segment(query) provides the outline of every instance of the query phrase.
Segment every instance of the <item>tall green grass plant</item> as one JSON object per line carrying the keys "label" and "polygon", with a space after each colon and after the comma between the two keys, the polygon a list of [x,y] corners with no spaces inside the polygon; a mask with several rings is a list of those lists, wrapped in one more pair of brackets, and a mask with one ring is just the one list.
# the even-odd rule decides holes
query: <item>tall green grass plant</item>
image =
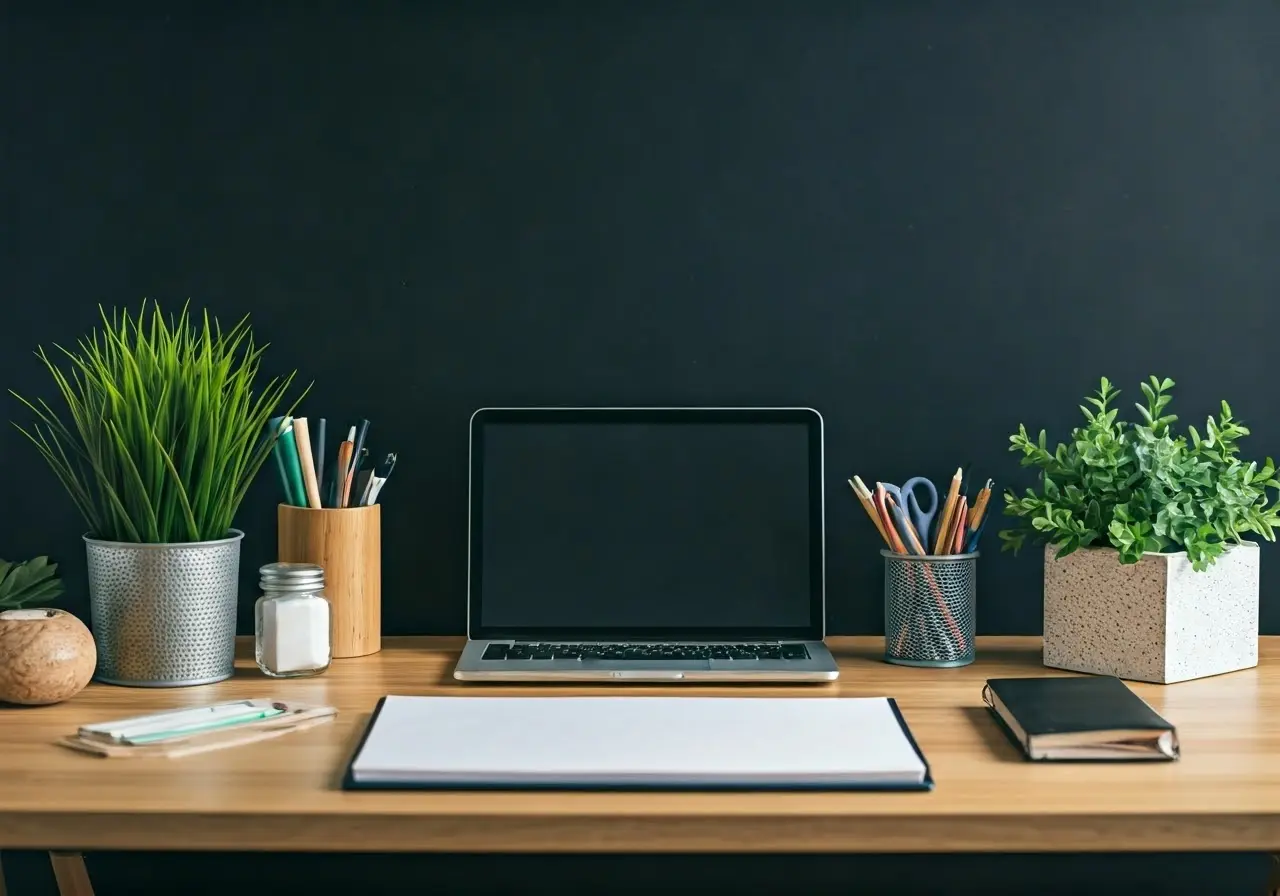
{"label": "tall green grass plant", "polygon": [[271,451],[273,440],[265,436],[267,424],[290,389],[297,372],[272,379],[255,391],[264,345],[256,346],[246,317],[226,331],[206,312],[197,319],[184,306],[180,315],[165,317],[157,304],[144,302],[137,315],[100,309],[103,327],[80,340],[75,351],[56,346],[52,355],[41,347],[36,353],[53,378],[66,418],[42,399],[31,400],[12,392],[37,418],[29,426],[14,424],[41,453],[87,522],[90,537],[118,542],[163,544],[208,541],[227,537],[247,490]]}

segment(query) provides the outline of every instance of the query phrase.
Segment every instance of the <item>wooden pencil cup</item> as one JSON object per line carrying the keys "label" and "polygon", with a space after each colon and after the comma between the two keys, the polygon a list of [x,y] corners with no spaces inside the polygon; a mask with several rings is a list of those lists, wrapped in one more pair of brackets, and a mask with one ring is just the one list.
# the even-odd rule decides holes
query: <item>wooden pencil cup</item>
{"label": "wooden pencil cup", "polygon": [[318,564],[325,571],[325,593],[331,605],[332,635],[332,657],[337,658],[359,657],[379,652],[381,645],[381,547],[380,504],[340,509],[317,509],[280,504],[278,510],[278,561]]}

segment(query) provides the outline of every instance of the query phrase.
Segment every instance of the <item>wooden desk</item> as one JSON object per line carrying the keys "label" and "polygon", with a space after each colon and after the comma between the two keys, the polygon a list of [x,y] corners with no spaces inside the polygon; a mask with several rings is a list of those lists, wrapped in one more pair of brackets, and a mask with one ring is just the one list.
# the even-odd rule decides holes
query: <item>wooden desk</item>
{"label": "wooden desk", "polygon": [[[458,640],[389,638],[378,656],[337,662],[324,677],[296,682],[272,682],[260,676],[246,657],[233,681],[184,691],[128,689],[96,685],[61,707],[0,709],[0,749],[6,772],[0,791],[0,848],[56,849],[334,851],[898,852],[1280,850],[1280,638],[1263,638],[1260,668],[1172,686],[1134,685],[1135,689],[1179,727],[1184,759],[1172,764],[1053,765],[1025,763],[997,730],[980,702],[981,683],[988,677],[1055,673],[1040,666],[1038,638],[979,638],[979,663],[963,669],[929,670],[889,666],[878,660],[881,638],[831,639],[844,671],[838,684],[770,692],[894,696],[932,766],[937,783],[934,793],[849,794],[343,793],[339,775],[377,697],[387,694],[465,693],[489,686],[456,684],[450,677]],[[339,706],[337,722],[266,743],[174,760],[105,760],[77,754],[49,743],[84,722],[215,700],[282,695]],[[743,688],[636,688],[628,693],[743,693]],[[616,693],[617,687],[555,688],[554,693]]]}

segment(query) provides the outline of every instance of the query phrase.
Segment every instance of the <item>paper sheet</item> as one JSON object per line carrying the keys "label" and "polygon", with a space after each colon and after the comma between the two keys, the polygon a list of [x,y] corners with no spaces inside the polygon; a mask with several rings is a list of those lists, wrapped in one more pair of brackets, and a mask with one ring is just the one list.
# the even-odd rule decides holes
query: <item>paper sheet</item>
{"label": "paper sheet", "polygon": [[872,784],[910,786],[922,783],[927,770],[886,698],[764,697],[420,697],[388,696],[352,766],[351,779],[358,785],[519,785],[606,786],[610,784],[789,786]]}

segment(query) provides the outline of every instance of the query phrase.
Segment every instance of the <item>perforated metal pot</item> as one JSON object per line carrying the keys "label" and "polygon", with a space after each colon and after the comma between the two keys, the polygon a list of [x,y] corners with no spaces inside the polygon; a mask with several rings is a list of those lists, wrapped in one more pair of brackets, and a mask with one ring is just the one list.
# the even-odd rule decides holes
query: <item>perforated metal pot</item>
{"label": "perforated metal pot", "polygon": [[98,652],[97,680],[113,684],[143,687],[176,687],[208,684],[232,677],[234,660],[241,532],[233,529],[224,540],[173,544],[139,544],[104,541],[85,536],[92,629]]}

